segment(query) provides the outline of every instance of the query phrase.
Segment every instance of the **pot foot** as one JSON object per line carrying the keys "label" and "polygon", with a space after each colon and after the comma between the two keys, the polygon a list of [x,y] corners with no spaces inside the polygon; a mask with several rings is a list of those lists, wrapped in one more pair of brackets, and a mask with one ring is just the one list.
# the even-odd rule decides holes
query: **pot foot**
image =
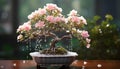
{"label": "pot foot", "polygon": [[45,67],[41,67],[38,63],[36,67],[38,69],[48,69]]}
{"label": "pot foot", "polygon": [[59,68],[60,69],[70,69],[70,66],[68,65],[64,65]]}

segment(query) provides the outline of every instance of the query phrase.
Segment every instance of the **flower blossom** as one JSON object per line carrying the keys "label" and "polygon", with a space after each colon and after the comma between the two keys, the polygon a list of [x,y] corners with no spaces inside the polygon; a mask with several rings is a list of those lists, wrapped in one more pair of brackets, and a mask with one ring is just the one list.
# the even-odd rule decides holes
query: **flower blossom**
{"label": "flower blossom", "polygon": [[23,38],[23,34],[22,36],[21,34],[17,36],[17,39],[20,40]]}
{"label": "flower blossom", "polygon": [[72,16],[71,19],[72,22],[79,23],[80,22],[80,18],[76,16]]}
{"label": "flower blossom", "polygon": [[23,30],[27,31],[31,30],[31,25],[27,23],[24,23],[23,26]]}
{"label": "flower blossom", "polygon": [[60,17],[56,17],[54,18],[55,22],[59,22],[64,21],[64,18]]}
{"label": "flower blossom", "polygon": [[62,8],[57,7],[59,8],[56,9],[60,12],[62,12]]}
{"label": "flower blossom", "polygon": [[69,16],[76,16],[77,15],[77,11],[76,10],[72,10],[71,12],[70,10],[70,14],[67,15]]}
{"label": "flower blossom", "polygon": [[54,16],[48,16],[47,15],[46,20],[52,23],[54,23]]}
{"label": "flower blossom", "polygon": [[34,13],[32,12],[29,16],[28,14],[28,19],[30,19],[34,18]]}
{"label": "flower blossom", "polygon": [[45,26],[44,21],[39,21],[39,22],[35,24],[36,29],[37,28],[41,28]]}
{"label": "flower blossom", "polygon": [[23,30],[23,27],[24,26],[20,25],[17,30],[17,32],[19,32]]}
{"label": "flower blossom", "polygon": [[87,38],[89,37],[88,31],[82,31],[81,34],[82,37]]}
{"label": "flower blossom", "polygon": [[80,35],[82,31],[78,29],[77,28],[77,33],[80,33]]}
{"label": "flower blossom", "polygon": [[65,21],[65,19],[61,17],[57,16],[59,17],[50,16],[47,16],[46,20],[52,23],[57,23],[58,22]]}
{"label": "flower blossom", "polygon": [[51,4],[46,4],[46,7],[44,7],[48,10],[54,10],[58,7],[57,6],[56,4],[53,4],[49,3]]}
{"label": "flower blossom", "polygon": [[29,15],[28,14],[28,19],[33,19],[34,17],[39,15],[39,11],[37,10],[36,10],[33,12]]}
{"label": "flower blossom", "polygon": [[86,19],[82,16],[80,18],[81,23],[85,24],[86,26],[87,24],[87,23]]}
{"label": "flower blossom", "polygon": [[90,48],[90,44],[86,44],[88,45],[85,47]]}
{"label": "flower blossom", "polygon": [[17,32],[22,31],[27,31],[31,30],[31,26],[29,22],[28,22],[24,23],[24,24],[19,26],[17,30]]}
{"label": "flower blossom", "polygon": [[91,39],[86,38],[86,42],[89,43],[91,42]]}
{"label": "flower blossom", "polygon": [[46,14],[46,10],[44,9],[39,8],[38,11],[39,14],[42,15]]}
{"label": "flower blossom", "polygon": [[48,3],[50,4],[46,4],[46,6],[44,8],[50,11],[52,10],[56,10],[60,12],[62,12],[62,8],[59,7],[55,4]]}

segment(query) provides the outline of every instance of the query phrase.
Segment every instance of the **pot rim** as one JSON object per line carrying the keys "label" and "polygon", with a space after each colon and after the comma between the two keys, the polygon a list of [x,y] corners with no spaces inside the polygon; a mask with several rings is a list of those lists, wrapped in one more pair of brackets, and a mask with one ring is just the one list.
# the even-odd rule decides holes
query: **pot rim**
{"label": "pot rim", "polygon": [[45,54],[41,54],[38,52],[32,52],[31,51],[30,56],[35,57],[75,57],[79,55],[75,52],[72,52],[68,51],[67,54],[63,55],[57,55]]}

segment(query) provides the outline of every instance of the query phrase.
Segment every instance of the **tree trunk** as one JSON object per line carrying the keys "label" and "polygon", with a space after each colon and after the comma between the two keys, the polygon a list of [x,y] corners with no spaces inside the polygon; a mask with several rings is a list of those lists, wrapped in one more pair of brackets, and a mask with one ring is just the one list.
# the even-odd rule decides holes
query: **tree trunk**
{"label": "tree trunk", "polygon": [[68,38],[72,38],[71,35],[65,35],[60,38],[57,37],[52,40],[50,44],[50,49],[53,49],[54,50],[56,46],[55,46],[57,42],[61,41],[63,39]]}

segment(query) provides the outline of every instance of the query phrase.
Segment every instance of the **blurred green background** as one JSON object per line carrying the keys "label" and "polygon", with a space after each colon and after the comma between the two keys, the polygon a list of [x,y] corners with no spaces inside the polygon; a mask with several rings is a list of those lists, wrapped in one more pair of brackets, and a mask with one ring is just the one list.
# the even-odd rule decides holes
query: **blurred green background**
{"label": "blurred green background", "polygon": [[[73,51],[78,51],[76,52],[80,55],[76,58],[81,59],[112,59],[119,60],[120,58],[120,54],[119,56],[120,50],[120,10],[119,5],[120,7],[120,0],[0,0],[0,59],[30,59],[32,58],[28,55],[29,53],[30,52],[35,50],[30,50],[26,49],[26,45],[29,43],[17,43],[16,39],[17,33],[16,35],[16,30],[19,25],[22,24],[28,20],[27,17],[30,13],[39,8],[44,6],[47,3],[54,3],[56,4],[63,9],[63,14],[67,16],[68,13],[73,9],[77,10],[80,15],[85,17],[87,19],[88,25],[86,28],[89,32],[90,34],[90,38],[92,39],[91,44],[91,48],[88,49],[83,46],[81,45],[83,44],[79,44],[77,39],[75,38],[72,39],[72,43],[74,44],[73,49]],[[35,47],[30,47],[33,48]]]}

